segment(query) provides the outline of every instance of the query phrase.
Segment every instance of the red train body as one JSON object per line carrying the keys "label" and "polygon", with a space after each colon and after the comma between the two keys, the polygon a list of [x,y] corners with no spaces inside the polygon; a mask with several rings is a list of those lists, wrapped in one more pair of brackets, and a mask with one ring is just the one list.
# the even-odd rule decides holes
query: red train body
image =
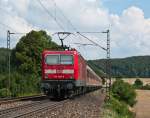
{"label": "red train body", "polygon": [[42,53],[42,88],[45,93],[46,94],[53,97],[59,96],[60,97],[68,96],[70,95],[79,92],[77,93],[88,91],[99,88],[102,86],[102,82],[101,78],[96,75],[94,71],[87,65],[85,60],[84,59],[76,50],[58,51],[49,51],[47,50]]}

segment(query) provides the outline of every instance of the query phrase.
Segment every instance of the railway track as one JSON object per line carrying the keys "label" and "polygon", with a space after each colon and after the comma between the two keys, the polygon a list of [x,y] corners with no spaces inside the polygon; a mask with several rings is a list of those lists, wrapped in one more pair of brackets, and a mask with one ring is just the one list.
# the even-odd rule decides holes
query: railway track
{"label": "railway track", "polygon": [[48,111],[49,110],[53,110],[61,106],[66,102],[68,101],[66,100],[58,102],[51,101],[47,100],[40,100],[42,101],[37,101],[33,103],[25,105],[20,106],[7,109],[3,110],[0,111],[0,118],[26,118],[24,117],[28,118],[36,115],[42,112]]}
{"label": "railway track", "polygon": [[32,96],[21,97],[13,98],[8,98],[0,99],[0,105],[5,104],[11,103],[19,101],[32,100],[36,99],[40,99],[46,97],[45,95],[36,95]]}

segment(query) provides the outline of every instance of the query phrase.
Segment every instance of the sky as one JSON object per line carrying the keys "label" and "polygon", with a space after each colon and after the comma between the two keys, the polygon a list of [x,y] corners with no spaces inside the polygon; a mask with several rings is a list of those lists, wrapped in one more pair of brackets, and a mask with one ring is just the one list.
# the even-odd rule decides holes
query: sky
{"label": "sky", "polygon": [[[150,13],[149,15],[150,7],[150,0],[0,0],[0,47],[6,47],[6,42],[7,30],[10,30],[10,32],[21,33],[26,33],[32,30],[44,30],[53,37],[53,41],[60,44],[57,35],[51,35],[57,32],[62,31],[66,31],[75,33],[63,41],[65,44],[77,49],[86,59],[97,59],[106,57],[106,52],[99,47],[93,45],[89,45],[85,46],[76,44],[77,43],[91,44],[92,43],[75,32],[103,32],[110,28],[111,50],[111,58],[120,58],[132,56],[145,55],[149,55],[150,49]],[[84,34],[86,33],[82,34],[89,38],[93,41],[106,48],[106,34],[102,33],[92,34]],[[14,48],[20,37],[26,34],[16,34],[11,36],[11,48]]]}
{"label": "sky", "polygon": [[131,6],[135,6],[143,10],[144,14],[145,17],[148,18],[150,17],[150,12],[149,14],[150,6],[150,0],[103,0],[103,5],[107,8],[109,9],[110,13],[112,13],[116,14],[121,15],[123,10],[129,8]]}

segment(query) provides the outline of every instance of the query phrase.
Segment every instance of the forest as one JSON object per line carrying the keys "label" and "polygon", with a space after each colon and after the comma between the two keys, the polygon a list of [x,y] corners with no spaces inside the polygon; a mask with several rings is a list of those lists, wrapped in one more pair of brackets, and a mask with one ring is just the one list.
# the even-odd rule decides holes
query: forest
{"label": "forest", "polygon": [[[116,58],[117,59],[111,59],[111,71],[112,77],[123,78],[131,78],[136,77],[145,78],[149,78],[150,76],[150,56],[132,56],[134,57],[129,57],[120,59]],[[104,72],[106,72],[106,59],[101,59],[99,60],[89,60],[88,62],[92,64],[92,65],[97,67],[97,69],[102,70]]]}

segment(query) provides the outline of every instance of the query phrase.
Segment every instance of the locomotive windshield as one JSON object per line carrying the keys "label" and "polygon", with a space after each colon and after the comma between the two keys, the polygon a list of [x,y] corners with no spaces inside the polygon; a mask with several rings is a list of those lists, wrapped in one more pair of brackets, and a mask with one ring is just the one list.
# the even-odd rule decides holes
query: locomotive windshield
{"label": "locomotive windshield", "polygon": [[45,60],[46,64],[54,65],[55,64],[65,64],[70,65],[68,64],[73,64],[73,56],[71,55],[47,55]]}
{"label": "locomotive windshield", "polygon": [[46,60],[45,60],[47,64],[59,64],[59,56],[57,55],[47,55],[46,58]]}
{"label": "locomotive windshield", "polygon": [[73,64],[73,56],[71,55],[60,55],[60,63],[63,64]]}

